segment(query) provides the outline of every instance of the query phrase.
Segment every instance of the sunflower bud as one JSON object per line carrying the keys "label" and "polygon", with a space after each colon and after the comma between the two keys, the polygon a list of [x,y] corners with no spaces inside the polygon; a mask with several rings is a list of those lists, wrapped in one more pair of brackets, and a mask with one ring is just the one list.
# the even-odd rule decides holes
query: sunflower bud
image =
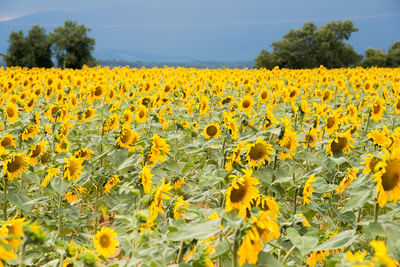
{"label": "sunflower bud", "polygon": [[85,251],[79,255],[79,259],[83,262],[84,266],[91,267],[97,266],[96,265],[96,257],[93,252],[89,251]]}

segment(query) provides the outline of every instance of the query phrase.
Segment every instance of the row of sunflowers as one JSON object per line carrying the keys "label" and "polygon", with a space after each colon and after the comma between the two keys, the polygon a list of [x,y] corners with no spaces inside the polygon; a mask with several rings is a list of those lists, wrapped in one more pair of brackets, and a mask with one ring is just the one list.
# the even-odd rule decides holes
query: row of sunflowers
{"label": "row of sunflowers", "polygon": [[125,68],[85,68],[78,70],[9,68],[0,70],[0,158],[1,162],[0,185],[1,212],[0,227],[0,266],[298,266],[303,265],[356,266],[398,266],[400,257],[400,209],[398,203],[400,196],[400,119],[400,69],[371,68],[337,69],[328,70],[321,66],[317,69],[291,70],[284,69],[262,70],[235,69],[209,70],[174,68],[133,69]]}

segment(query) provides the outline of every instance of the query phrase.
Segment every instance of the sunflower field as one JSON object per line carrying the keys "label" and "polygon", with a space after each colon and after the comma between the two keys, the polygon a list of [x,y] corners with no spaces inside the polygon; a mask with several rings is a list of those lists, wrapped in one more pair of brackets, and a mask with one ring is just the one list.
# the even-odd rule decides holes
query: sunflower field
{"label": "sunflower field", "polygon": [[400,118],[400,69],[373,68],[288,70],[284,69],[263,70],[233,69],[209,70],[174,68],[133,69],[125,68],[85,68],[78,70],[9,68],[0,70],[0,204],[0,266],[240,266],[399,266],[400,255]]}

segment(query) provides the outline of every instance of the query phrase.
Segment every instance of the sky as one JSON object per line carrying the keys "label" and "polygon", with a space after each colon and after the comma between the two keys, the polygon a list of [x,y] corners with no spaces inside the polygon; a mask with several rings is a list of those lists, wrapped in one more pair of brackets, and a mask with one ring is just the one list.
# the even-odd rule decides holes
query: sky
{"label": "sky", "polygon": [[[273,0],[139,0],[70,0],[66,1],[52,0],[0,0],[0,21],[4,31],[21,29],[26,30],[34,24],[39,24],[49,30],[60,24],[58,18],[75,20],[86,25],[92,29],[92,34],[96,39],[96,52],[116,50],[132,53],[142,53],[154,55],[208,60],[216,60],[253,59],[263,47],[270,50],[269,43],[279,39],[291,29],[301,28],[304,22],[312,21],[319,27],[329,21],[351,19],[360,30],[352,35],[351,42],[360,54],[368,47],[380,48],[387,50],[391,43],[400,39],[400,0]],[[5,45],[0,42],[0,51]],[[4,37],[0,32],[0,39]]]}

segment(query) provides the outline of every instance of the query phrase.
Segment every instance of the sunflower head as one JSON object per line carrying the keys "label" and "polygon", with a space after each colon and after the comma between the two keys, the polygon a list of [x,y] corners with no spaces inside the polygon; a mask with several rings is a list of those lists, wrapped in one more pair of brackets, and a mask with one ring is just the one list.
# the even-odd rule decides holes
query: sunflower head
{"label": "sunflower head", "polygon": [[255,144],[248,144],[247,147],[247,151],[248,151],[246,155],[248,163],[250,167],[257,167],[262,165],[265,161],[269,161],[270,159],[269,155],[273,155],[273,150],[271,145],[266,143],[261,137],[259,137],[256,142]]}
{"label": "sunflower head", "polygon": [[214,138],[218,138],[220,136],[221,132],[218,124],[216,123],[211,123],[204,128],[203,133],[206,139]]}
{"label": "sunflower head", "polygon": [[339,133],[336,138],[331,140],[326,149],[327,153],[328,153],[332,156],[334,153],[341,152],[345,155],[353,146],[353,141],[349,131],[348,131],[344,133]]}
{"label": "sunflower head", "polygon": [[26,156],[25,153],[14,153],[11,159],[8,159],[3,166],[3,172],[7,174],[7,178],[8,180],[12,180],[17,177],[27,169],[28,165],[28,161]]}
{"label": "sunflower head", "polygon": [[0,142],[0,146],[4,148],[9,147],[7,146],[11,146],[15,147],[16,143],[13,136],[11,134],[7,134],[1,138]]}

